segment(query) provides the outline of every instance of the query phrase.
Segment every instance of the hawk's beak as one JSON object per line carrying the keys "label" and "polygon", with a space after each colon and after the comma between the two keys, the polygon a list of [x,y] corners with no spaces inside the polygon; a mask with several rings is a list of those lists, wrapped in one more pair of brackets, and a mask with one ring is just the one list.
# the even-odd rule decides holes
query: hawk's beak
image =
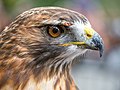
{"label": "hawk's beak", "polygon": [[99,34],[94,30],[91,28],[87,28],[86,26],[85,30],[87,38],[85,41],[82,42],[85,42],[86,48],[94,50],[99,50],[100,54],[100,57],[103,55],[104,47],[103,41]]}
{"label": "hawk's beak", "polygon": [[91,28],[87,28],[87,27],[84,29],[85,33],[85,39],[81,41],[82,40],[75,42],[71,42],[64,44],[61,45],[63,46],[76,45],[80,47],[81,45],[82,47],[82,48],[95,50],[99,50],[100,54],[100,58],[103,54],[104,47],[103,42],[103,41],[99,34]]}
{"label": "hawk's beak", "polygon": [[100,36],[96,33],[93,37],[85,42],[86,44],[86,48],[94,50],[99,50],[100,54],[100,58],[103,54],[104,48],[103,41]]}

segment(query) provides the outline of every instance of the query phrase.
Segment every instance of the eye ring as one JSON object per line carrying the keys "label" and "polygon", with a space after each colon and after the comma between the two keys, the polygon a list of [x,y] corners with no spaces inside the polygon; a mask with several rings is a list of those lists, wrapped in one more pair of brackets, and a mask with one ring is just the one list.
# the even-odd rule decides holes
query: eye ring
{"label": "eye ring", "polygon": [[50,26],[47,28],[47,32],[51,37],[56,38],[60,36],[64,31],[59,27],[55,26]]}

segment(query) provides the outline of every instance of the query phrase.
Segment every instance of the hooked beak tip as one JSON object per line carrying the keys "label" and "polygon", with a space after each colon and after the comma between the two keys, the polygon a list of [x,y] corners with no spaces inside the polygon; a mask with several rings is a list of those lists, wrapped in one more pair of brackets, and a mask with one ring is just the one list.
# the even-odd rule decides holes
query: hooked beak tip
{"label": "hooked beak tip", "polygon": [[98,46],[100,57],[102,57],[103,56],[104,48],[103,44],[99,45],[101,46]]}
{"label": "hooked beak tip", "polygon": [[102,38],[101,39],[98,35],[98,37],[93,38],[93,40],[92,40],[95,46],[95,49],[96,47],[98,51],[99,50],[100,57],[104,56],[103,55],[104,50],[104,46]]}
{"label": "hooked beak tip", "polygon": [[103,55],[103,51],[105,50],[102,49],[100,50],[99,51],[100,57],[104,56]]}

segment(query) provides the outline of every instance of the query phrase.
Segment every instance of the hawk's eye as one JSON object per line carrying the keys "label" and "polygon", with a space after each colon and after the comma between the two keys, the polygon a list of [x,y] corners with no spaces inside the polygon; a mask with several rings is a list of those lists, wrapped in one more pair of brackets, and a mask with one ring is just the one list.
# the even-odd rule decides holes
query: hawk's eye
{"label": "hawk's eye", "polygon": [[60,36],[64,31],[60,28],[56,26],[49,26],[47,30],[47,32],[51,37],[55,38]]}

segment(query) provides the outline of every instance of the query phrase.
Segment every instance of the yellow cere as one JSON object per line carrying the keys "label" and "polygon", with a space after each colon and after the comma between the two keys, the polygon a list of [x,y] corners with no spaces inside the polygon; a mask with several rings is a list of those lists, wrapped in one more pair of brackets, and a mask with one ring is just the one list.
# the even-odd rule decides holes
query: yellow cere
{"label": "yellow cere", "polygon": [[92,28],[86,27],[84,28],[86,29],[84,29],[88,39],[92,38],[92,36],[93,36],[95,32]]}

